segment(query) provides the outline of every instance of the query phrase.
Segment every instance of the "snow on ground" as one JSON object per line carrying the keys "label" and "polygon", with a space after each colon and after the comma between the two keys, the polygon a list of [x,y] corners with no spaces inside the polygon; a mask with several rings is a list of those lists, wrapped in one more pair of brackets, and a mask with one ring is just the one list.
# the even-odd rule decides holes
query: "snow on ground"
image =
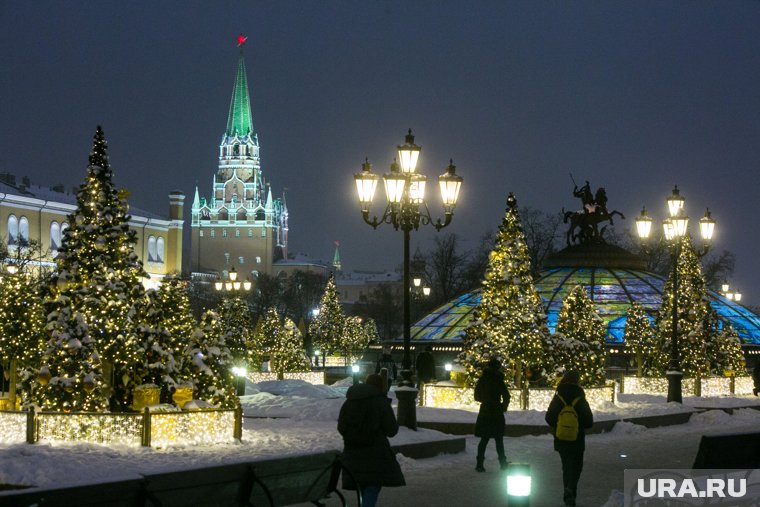
{"label": "snow on ground", "polygon": [[[350,378],[330,386],[316,386],[297,380],[248,384],[241,402],[245,415],[242,442],[216,446],[157,449],[133,447],[111,447],[83,444],[0,444],[0,483],[52,487],[135,478],[141,473],[152,473],[342,449],[342,441],[336,429],[337,418]],[[623,468],[691,467],[701,434],[757,429],[760,425],[760,410],[736,409],[732,415],[716,410],[694,414],[686,425],[650,429],[628,422],[617,423],[611,432],[587,437],[587,463],[582,483],[591,503],[579,505],[617,505],[615,491],[622,488]],[[409,485],[405,488],[383,490],[383,498],[395,505],[416,505],[403,499],[441,497],[435,505],[468,505],[466,498],[459,501],[455,477],[465,474],[468,480],[483,482],[485,503],[490,487],[499,496],[498,475],[473,473],[475,437],[469,436],[466,452],[423,460],[415,460],[398,456]],[[618,419],[695,410],[693,407],[733,407],[760,405],[758,398],[686,398],[684,404],[666,403],[664,397],[621,395],[618,404],[598,408],[595,412],[596,419]],[[530,462],[543,480],[559,480],[559,460],[551,449],[551,435],[507,438],[506,443],[509,459]],[[475,422],[476,411],[418,407],[418,421]],[[402,427],[392,444],[401,444],[428,441],[454,437],[430,430],[412,431]],[[545,425],[542,411],[510,411],[507,415],[508,424]],[[534,505],[552,505],[553,496],[542,488],[537,494],[549,496]],[[492,444],[487,453],[487,469],[496,463]]]}

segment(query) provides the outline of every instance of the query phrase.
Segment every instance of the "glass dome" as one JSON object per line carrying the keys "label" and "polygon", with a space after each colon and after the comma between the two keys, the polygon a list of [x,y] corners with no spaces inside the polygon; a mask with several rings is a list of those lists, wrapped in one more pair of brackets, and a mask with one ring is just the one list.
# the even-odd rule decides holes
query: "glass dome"
{"label": "glass dome", "polygon": [[[627,310],[633,301],[642,304],[653,321],[660,306],[665,278],[642,270],[599,267],[571,267],[552,267],[542,272],[536,283],[536,288],[542,300],[547,313],[549,332],[555,332],[559,311],[566,295],[578,284],[586,287],[607,327],[607,344],[622,344]],[[460,296],[438,308],[413,325],[411,329],[411,340],[415,342],[429,342],[460,343],[466,327],[471,320],[471,315],[480,300],[481,291],[477,290]],[[721,317],[732,324],[744,345],[760,345],[760,318],[746,308],[711,290],[708,295],[711,305]]]}

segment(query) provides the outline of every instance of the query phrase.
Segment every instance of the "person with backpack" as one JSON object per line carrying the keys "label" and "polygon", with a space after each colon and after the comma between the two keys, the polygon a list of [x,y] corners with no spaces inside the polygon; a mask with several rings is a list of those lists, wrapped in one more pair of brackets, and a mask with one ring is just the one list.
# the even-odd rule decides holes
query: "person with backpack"
{"label": "person with backpack", "polygon": [[583,466],[583,459],[585,448],[585,430],[593,427],[593,416],[583,390],[579,385],[580,376],[578,372],[568,371],[564,375],[547,410],[545,418],[547,424],[554,429],[554,448],[559,454],[561,459],[563,476],[563,497],[565,506],[572,507],[576,506],[577,487]]}
{"label": "person with backpack", "polygon": [[391,400],[385,395],[385,386],[382,376],[375,374],[369,374],[363,383],[355,384],[348,388],[345,401],[340,410],[338,421],[338,430],[345,442],[341,460],[345,469],[342,475],[343,488],[349,490],[360,490],[363,507],[375,507],[382,486],[396,487],[405,485],[405,479],[391,447],[388,438],[397,434],[399,427],[391,405]]}
{"label": "person with backpack", "polygon": [[479,472],[485,472],[484,464],[485,452],[489,439],[494,439],[501,470],[506,469],[508,463],[505,455],[503,439],[505,431],[505,419],[504,414],[507,410],[510,399],[510,394],[505,383],[505,378],[501,368],[501,364],[498,359],[492,358],[488,362],[476,384],[474,392],[475,401],[481,402],[475,426],[475,436],[481,437],[478,445],[475,470]]}

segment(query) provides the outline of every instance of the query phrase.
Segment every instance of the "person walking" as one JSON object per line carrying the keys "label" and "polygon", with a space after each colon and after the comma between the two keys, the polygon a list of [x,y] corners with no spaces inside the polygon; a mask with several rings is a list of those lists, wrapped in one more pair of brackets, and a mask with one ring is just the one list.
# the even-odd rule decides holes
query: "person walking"
{"label": "person walking", "polygon": [[423,383],[428,383],[435,380],[435,361],[432,352],[432,348],[429,344],[418,356],[415,365],[417,372],[417,380],[418,378],[417,388],[420,389]]}
{"label": "person walking", "polygon": [[366,376],[365,383],[356,384],[348,388],[345,401],[340,410],[337,429],[344,439],[344,447],[341,460],[348,473],[344,472],[342,476],[343,488],[349,490],[360,490],[362,507],[374,507],[376,503],[382,487],[397,487],[406,485],[405,479],[391,447],[388,438],[397,434],[399,427],[391,405],[391,400],[385,394],[383,378],[375,373]]}
{"label": "person walking", "polygon": [[583,466],[585,446],[585,430],[593,427],[593,416],[583,390],[579,385],[580,376],[578,372],[568,371],[564,375],[546,412],[545,420],[554,430],[554,449],[559,453],[562,465],[563,481],[563,497],[566,507],[576,507],[577,487]]}
{"label": "person walking", "polygon": [[380,374],[382,368],[386,368],[387,372],[387,386],[384,392],[388,391],[397,377],[397,367],[391,354],[390,348],[384,347],[381,355],[376,364],[375,374]]}
{"label": "person walking", "polygon": [[504,447],[503,438],[505,431],[505,419],[504,414],[509,406],[510,394],[505,383],[505,378],[498,359],[492,358],[488,362],[476,384],[474,392],[475,401],[481,402],[475,426],[475,436],[480,437],[480,441],[477,448],[476,465],[476,471],[485,472],[484,463],[486,447],[490,438],[494,439],[499,462],[502,470],[507,468],[507,461]]}

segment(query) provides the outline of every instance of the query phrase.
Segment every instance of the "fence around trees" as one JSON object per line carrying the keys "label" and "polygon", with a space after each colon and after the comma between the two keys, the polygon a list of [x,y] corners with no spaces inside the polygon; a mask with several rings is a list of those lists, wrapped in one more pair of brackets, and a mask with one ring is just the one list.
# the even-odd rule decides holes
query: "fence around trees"
{"label": "fence around trees", "polygon": [[239,441],[242,435],[242,409],[203,409],[169,412],[152,412],[146,408],[141,412],[126,413],[86,412],[73,413],[24,411],[0,411],[0,441],[7,443],[35,443],[42,440],[52,442],[69,442],[161,447],[192,445],[209,445]]}

